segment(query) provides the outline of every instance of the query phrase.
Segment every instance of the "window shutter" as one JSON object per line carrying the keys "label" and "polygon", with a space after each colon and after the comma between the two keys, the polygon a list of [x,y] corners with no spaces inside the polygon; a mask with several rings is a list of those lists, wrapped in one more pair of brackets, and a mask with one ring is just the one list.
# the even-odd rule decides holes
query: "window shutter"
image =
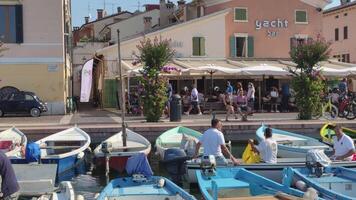
{"label": "window shutter", "polygon": [[300,23],[307,22],[307,15],[306,11],[296,11],[296,22],[302,22]]}
{"label": "window shutter", "polygon": [[16,22],[16,43],[23,43],[23,6],[21,5],[17,5],[15,6],[16,20],[15,18]]}
{"label": "window shutter", "polygon": [[254,38],[252,36],[248,36],[248,57],[254,57]]}
{"label": "window shutter", "polygon": [[199,56],[199,50],[200,46],[199,48],[199,42],[200,38],[198,37],[193,37],[193,56]]}
{"label": "window shutter", "polygon": [[202,37],[200,39],[200,56],[205,56],[205,39],[206,38]]}
{"label": "window shutter", "polygon": [[235,40],[235,36],[230,36],[230,57],[236,57],[236,49]]}

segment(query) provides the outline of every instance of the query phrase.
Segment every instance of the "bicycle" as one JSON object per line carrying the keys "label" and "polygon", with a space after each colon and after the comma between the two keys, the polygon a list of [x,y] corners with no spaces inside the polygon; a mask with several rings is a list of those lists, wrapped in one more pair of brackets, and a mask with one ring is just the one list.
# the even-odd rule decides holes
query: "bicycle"
{"label": "bicycle", "polygon": [[338,108],[334,105],[332,103],[330,95],[329,94],[326,98],[326,102],[321,102],[320,101],[321,105],[318,105],[314,106],[315,109],[312,115],[313,115],[313,118],[318,119],[321,117],[322,117],[328,120],[333,120],[337,118],[338,116]]}

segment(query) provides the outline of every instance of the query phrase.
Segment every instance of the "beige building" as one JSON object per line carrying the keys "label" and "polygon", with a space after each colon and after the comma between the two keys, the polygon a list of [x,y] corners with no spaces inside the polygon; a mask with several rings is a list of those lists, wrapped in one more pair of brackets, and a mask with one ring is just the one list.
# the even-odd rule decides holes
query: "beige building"
{"label": "beige building", "polygon": [[342,1],[342,5],[328,9],[323,12],[323,35],[327,41],[332,42],[331,48],[331,52],[332,56],[340,61],[345,62],[352,63],[356,63],[356,22],[355,24],[356,16],[356,1],[351,2],[347,1]]}
{"label": "beige building", "polygon": [[[42,0],[31,1],[13,0],[0,0],[0,39],[5,43],[6,51],[2,52],[2,57],[0,57],[0,88],[6,86],[14,86],[21,90],[31,91],[36,93],[41,99],[48,103],[48,114],[64,114],[66,111],[66,99],[70,94],[69,85],[70,81],[71,61],[68,47],[71,28],[70,0],[58,0],[54,1]],[[39,14],[39,8],[46,8],[41,10]]]}

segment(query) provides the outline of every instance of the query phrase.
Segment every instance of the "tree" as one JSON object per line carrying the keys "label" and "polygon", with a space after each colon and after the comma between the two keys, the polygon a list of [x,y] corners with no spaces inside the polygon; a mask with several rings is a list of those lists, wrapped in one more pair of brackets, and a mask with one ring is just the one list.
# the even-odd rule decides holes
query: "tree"
{"label": "tree", "polygon": [[159,75],[162,69],[167,62],[173,57],[174,53],[170,46],[170,40],[159,38],[156,37],[153,41],[148,38],[143,39],[137,47],[140,54],[137,58],[144,66],[141,72],[142,76],[140,80],[143,89],[143,93],[140,97],[144,105],[143,106],[144,114],[148,122],[158,122],[163,112],[165,105],[167,101],[167,80],[163,77]]}
{"label": "tree", "polygon": [[322,71],[320,69],[320,62],[325,61],[329,58],[329,50],[330,44],[326,42],[320,38],[316,40],[310,40],[306,43],[297,45],[296,47],[291,49],[290,55],[291,59],[298,65],[293,69],[288,70],[294,75],[292,82],[292,87],[296,93],[296,104],[298,108],[299,112],[299,119],[311,119],[313,115],[317,115],[321,111],[321,107],[322,95],[325,89],[324,79],[322,75]]}

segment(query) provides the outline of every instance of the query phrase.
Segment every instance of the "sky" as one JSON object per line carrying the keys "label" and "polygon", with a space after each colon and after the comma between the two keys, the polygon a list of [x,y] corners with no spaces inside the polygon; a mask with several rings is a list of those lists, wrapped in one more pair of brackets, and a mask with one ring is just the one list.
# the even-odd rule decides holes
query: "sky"
{"label": "sky", "polygon": [[[100,8],[104,8],[104,4],[105,5],[105,9],[109,15],[117,11],[117,7],[121,6],[123,10],[127,10],[132,12],[137,10],[139,7],[142,12],[143,10],[143,5],[146,4],[158,4],[160,0],[72,0],[72,6],[73,26],[81,26],[84,22],[84,17],[89,15],[90,12],[91,20],[95,20],[96,18],[96,9]],[[327,8],[338,5],[338,4],[340,0],[331,0],[334,2],[325,8]],[[175,2],[178,0],[172,0],[171,1]],[[191,1],[186,1],[189,2]]]}

